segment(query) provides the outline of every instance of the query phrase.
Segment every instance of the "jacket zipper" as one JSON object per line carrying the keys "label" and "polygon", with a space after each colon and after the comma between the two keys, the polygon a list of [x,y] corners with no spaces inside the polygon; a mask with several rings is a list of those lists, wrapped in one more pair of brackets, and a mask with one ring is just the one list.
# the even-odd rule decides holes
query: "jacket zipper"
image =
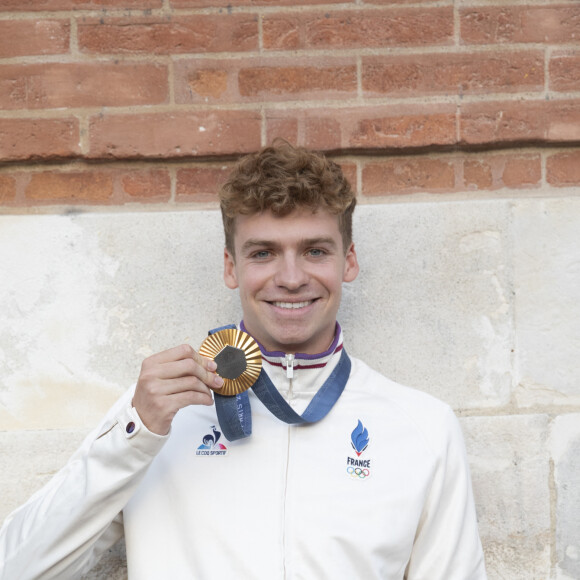
{"label": "jacket zipper", "polygon": [[[284,553],[284,579],[288,578],[286,542],[287,538],[287,523],[286,519],[288,496],[288,483],[290,450],[291,438],[291,426],[288,424],[287,431],[287,447],[286,466],[285,479],[284,502],[284,541],[283,545]],[[288,380],[288,401],[290,401],[293,394],[292,390],[294,374],[295,354],[285,354],[286,366],[286,376]]]}
{"label": "jacket zipper", "polygon": [[293,354],[287,354],[285,355],[286,365],[286,377],[289,379],[290,383],[290,390],[292,386],[292,384],[293,375],[295,360],[295,355]]}

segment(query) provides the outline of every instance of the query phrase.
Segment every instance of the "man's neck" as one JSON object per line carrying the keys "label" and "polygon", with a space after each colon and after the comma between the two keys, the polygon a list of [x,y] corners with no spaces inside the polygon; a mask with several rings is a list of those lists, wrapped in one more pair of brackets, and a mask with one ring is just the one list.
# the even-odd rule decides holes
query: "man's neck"
{"label": "man's neck", "polygon": [[326,357],[335,352],[341,337],[341,328],[338,322],[335,323],[335,329],[333,338],[328,348],[323,352],[311,354],[296,352],[278,350],[274,351],[270,351],[254,336],[246,328],[243,319],[240,323],[240,329],[245,332],[253,336],[258,344],[263,355],[269,357],[278,357],[285,358],[287,354],[292,354],[295,359],[310,360],[318,359]]}

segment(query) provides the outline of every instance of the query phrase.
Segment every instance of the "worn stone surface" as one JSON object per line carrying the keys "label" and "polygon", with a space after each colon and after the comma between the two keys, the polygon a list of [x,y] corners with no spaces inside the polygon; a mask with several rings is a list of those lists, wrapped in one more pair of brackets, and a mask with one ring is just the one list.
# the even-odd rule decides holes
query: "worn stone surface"
{"label": "worn stone surface", "polygon": [[0,279],[0,402],[0,424],[4,430],[79,427],[96,423],[118,396],[136,380],[142,360],[149,355],[185,342],[198,347],[210,328],[239,319],[233,293],[225,288],[221,276],[223,235],[217,211],[177,214],[104,214],[0,218],[0,261],[4,275]]}
{"label": "worn stone surface", "polygon": [[556,508],[556,559],[557,563],[556,576],[557,580],[572,580],[580,577],[580,528],[579,524],[580,504],[580,463],[578,459],[580,455],[580,413],[572,413],[557,417],[554,422],[551,437],[551,449],[552,457],[555,467],[555,480],[557,501]]}
{"label": "worn stone surface", "polygon": [[345,298],[340,318],[346,327],[349,350],[395,380],[429,391],[457,408],[496,406],[507,403],[511,395],[511,351],[513,344],[511,293],[511,241],[508,203],[499,201],[470,204],[436,203],[359,207],[354,233],[361,270],[359,279],[344,288]]}
{"label": "worn stone surface", "polygon": [[550,505],[548,440],[549,428],[549,419],[546,414],[525,416],[473,417],[461,419],[471,468],[481,537],[484,548],[489,579],[530,580],[542,580],[550,578]]}
{"label": "worn stone surface", "polygon": [[558,404],[567,405],[580,404],[580,257],[578,225],[580,221],[580,198],[565,198],[550,200],[521,200],[514,204],[515,314],[518,347],[516,352],[515,375],[518,383],[517,400],[520,405],[527,406],[538,404]]}

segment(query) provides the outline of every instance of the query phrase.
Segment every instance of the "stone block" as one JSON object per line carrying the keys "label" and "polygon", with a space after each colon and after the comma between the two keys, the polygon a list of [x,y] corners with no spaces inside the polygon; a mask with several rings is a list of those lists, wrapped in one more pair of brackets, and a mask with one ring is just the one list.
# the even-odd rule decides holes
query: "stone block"
{"label": "stone block", "polygon": [[470,417],[461,419],[470,463],[480,531],[490,580],[504,579],[515,580],[544,580],[550,578],[551,560],[550,477],[548,444],[549,428],[549,417],[545,415],[523,416]]}
{"label": "stone block", "polygon": [[142,359],[154,353],[188,341],[197,349],[210,328],[240,320],[236,294],[225,288],[222,280],[223,238],[219,213],[211,212],[21,216],[0,216],[0,260],[3,272],[0,282],[0,421],[3,430],[81,428],[94,426],[118,397],[137,380]]}
{"label": "stone block", "polygon": [[580,464],[577,460],[580,455],[580,413],[575,413],[558,416],[554,421],[551,436],[551,452],[554,465],[554,473],[556,497],[556,580],[573,580],[580,577]]}
{"label": "stone block", "polygon": [[580,219],[580,199],[576,198],[521,200],[514,203],[514,262],[515,318],[517,341],[515,364],[515,376],[518,386],[516,393],[517,403],[522,406],[555,404],[568,405],[580,404],[580,287],[580,249],[578,230]]}
{"label": "stone block", "polygon": [[511,361],[513,345],[510,212],[509,203],[504,200],[468,203],[423,203],[360,206],[355,214],[354,237],[361,269],[358,280],[344,286],[344,298],[338,318],[346,328],[347,349],[396,381],[425,390],[444,400],[457,409],[500,406],[509,403],[512,388]]}

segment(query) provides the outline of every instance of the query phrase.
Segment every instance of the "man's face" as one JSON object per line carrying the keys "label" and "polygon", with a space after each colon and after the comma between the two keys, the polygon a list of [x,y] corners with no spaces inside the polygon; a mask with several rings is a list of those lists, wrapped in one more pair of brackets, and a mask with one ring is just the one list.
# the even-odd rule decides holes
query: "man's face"
{"label": "man's face", "polygon": [[270,211],[236,218],[234,241],[235,258],[226,248],[225,255],[224,280],[229,289],[239,288],[245,327],[269,351],[314,354],[326,351],[333,340],[337,313],[341,298],[342,283],[356,279],[359,269],[353,243],[345,253],[338,225],[338,218],[324,210],[313,211],[301,207],[285,217],[276,217]]}

